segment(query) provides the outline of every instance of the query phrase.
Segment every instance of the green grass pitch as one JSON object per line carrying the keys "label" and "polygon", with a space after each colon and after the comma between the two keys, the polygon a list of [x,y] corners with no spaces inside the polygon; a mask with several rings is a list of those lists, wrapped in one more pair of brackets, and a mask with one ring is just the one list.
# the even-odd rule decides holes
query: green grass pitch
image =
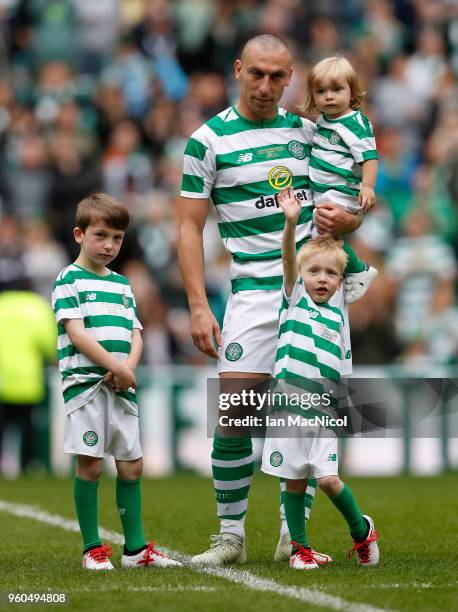
{"label": "green grass pitch", "polygon": [[[115,545],[112,559],[118,569],[110,573],[90,573],[81,569],[80,535],[28,518],[21,518],[0,510],[2,533],[0,544],[0,577],[1,607],[8,609],[44,609],[50,607],[37,604],[8,604],[7,592],[65,593],[68,600],[62,607],[68,610],[141,610],[210,612],[323,610],[334,609],[362,612],[370,606],[392,610],[433,611],[458,611],[458,473],[429,478],[346,478],[363,511],[372,516],[380,533],[381,564],[376,568],[360,569],[346,555],[351,543],[344,522],[322,493],[317,494],[310,524],[311,542],[316,548],[332,555],[335,563],[311,572],[291,571],[286,564],[273,563],[272,559],[278,535],[278,484],[274,478],[257,474],[252,485],[247,523],[248,564],[234,568],[290,588],[289,594],[256,590],[234,580],[198,572],[187,567],[170,570],[119,570],[121,546]],[[181,474],[164,480],[143,480],[143,518],[147,537],[174,550],[192,554],[207,549],[209,535],[217,530],[211,481],[189,474]],[[0,481],[0,501],[36,505],[42,510],[74,520],[71,480],[22,478],[16,481]],[[114,500],[114,481],[104,475],[100,485],[100,526],[121,533]],[[337,598],[331,607],[319,606],[294,597],[301,588]]]}

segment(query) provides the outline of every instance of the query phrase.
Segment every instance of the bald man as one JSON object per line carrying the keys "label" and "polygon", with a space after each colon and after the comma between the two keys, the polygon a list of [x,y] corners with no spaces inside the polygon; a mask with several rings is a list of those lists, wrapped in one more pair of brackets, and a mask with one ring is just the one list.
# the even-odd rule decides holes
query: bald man
{"label": "bald man", "polygon": [[[292,185],[302,205],[296,233],[297,249],[311,236],[313,203],[309,185],[308,169],[314,124],[279,107],[278,103],[292,76],[292,61],[289,49],[281,39],[272,35],[258,35],[247,42],[234,66],[235,77],[240,83],[240,97],[236,104],[213,117],[191,135],[185,151],[182,189],[179,207],[179,253],[180,265],[191,313],[191,334],[195,345],[199,350],[216,359],[221,392],[240,392],[268,379],[273,370],[278,332],[278,313],[281,301],[282,274],[281,243],[284,218],[276,197],[280,190]],[[218,427],[214,439],[212,466],[220,529],[220,534],[211,536],[212,543],[208,550],[191,558],[194,564],[218,565],[246,561],[244,524],[253,469],[252,441],[248,430]],[[219,230],[225,246],[232,256],[230,272],[232,292],[228,301],[222,331],[210,309],[205,291],[202,234],[211,199],[215,207]],[[315,220],[318,231],[341,235],[355,230],[362,221],[339,206],[325,204],[316,209]],[[275,559],[289,559],[291,548],[283,504],[281,504],[281,531]],[[304,518],[308,517],[315,490],[315,481],[309,481]],[[330,559],[325,555],[314,552],[322,561]],[[351,356],[346,370],[351,370]]]}

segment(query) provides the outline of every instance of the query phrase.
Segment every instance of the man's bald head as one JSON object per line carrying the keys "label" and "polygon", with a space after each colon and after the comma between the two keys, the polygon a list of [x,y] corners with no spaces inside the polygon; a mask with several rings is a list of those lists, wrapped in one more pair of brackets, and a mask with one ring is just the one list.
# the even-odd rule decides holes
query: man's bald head
{"label": "man's bald head", "polygon": [[236,106],[239,112],[247,119],[256,121],[275,118],[277,114],[277,105],[285,89],[289,84],[292,72],[292,61],[290,51],[284,42],[275,35],[263,34],[251,38],[245,45],[242,51],[241,58],[235,60],[234,69],[235,78],[240,82],[240,99]]}
{"label": "man's bald head", "polygon": [[254,48],[267,52],[286,52],[290,57],[291,55],[290,50],[284,41],[277,36],[272,34],[260,34],[249,39],[245,44],[241,52],[241,60],[244,60],[248,51]]}

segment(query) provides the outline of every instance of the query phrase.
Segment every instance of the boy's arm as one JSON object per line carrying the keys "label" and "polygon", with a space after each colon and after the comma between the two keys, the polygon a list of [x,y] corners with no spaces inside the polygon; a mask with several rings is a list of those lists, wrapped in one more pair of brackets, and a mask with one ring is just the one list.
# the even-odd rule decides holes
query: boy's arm
{"label": "boy's arm", "polygon": [[366,212],[372,208],[375,204],[376,200],[374,189],[376,184],[378,165],[377,159],[370,159],[362,162],[362,185],[358,199],[362,209]]}
{"label": "boy's arm", "polygon": [[133,372],[136,369],[141,357],[143,345],[142,337],[139,328],[134,328],[132,332],[131,343],[131,350],[129,355],[125,363]]}
{"label": "boy's arm", "polygon": [[296,227],[301,208],[301,203],[296,197],[293,187],[279,193],[278,198],[278,202],[284,213],[285,217],[285,222],[282,239],[282,252],[283,272],[285,292],[289,298],[292,292],[298,275],[296,249]]}
{"label": "boy's arm", "polygon": [[282,251],[283,271],[285,292],[288,297],[291,295],[298,273],[296,259],[295,237],[296,235],[296,222],[286,220],[285,223],[282,240]]}
{"label": "boy's arm", "polygon": [[61,321],[73,345],[93,363],[102,367],[113,373],[116,388],[121,389],[125,389],[136,386],[135,376],[127,364],[117,360],[96,341],[91,335],[86,332],[82,319],[66,319]]}

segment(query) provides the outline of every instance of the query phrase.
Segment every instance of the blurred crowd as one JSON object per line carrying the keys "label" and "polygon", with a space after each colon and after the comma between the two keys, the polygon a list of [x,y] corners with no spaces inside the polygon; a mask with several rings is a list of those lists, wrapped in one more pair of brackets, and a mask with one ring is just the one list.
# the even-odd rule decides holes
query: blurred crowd
{"label": "blurred crowd", "polygon": [[[145,363],[206,364],[206,358],[195,349],[189,335],[189,314],[177,263],[174,212],[180,185],[183,153],[188,136],[206,120],[236,100],[238,89],[231,70],[242,43],[252,34],[268,32],[282,36],[291,47],[295,63],[294,77],[281,103],[294,113],[303,101],[307,69],[321,58],[338,53],[348,56],[360,74],[368,93],[364,109],[374,125],[380,157],[376,207],[352,239],[359,256],[379,269],[379,277],[365,298],[351,307],[354,360],[357,364],[413,363],[456,363],[458,354],[458,317],[456,276],[458,244],[458,5],[455,0],[160,0],[0,0],[0,290],[14,286],[19,277],[26,277],[33,290],[48,299],[57,273],[77,256],[72,236],[76,203],[88,193],[103,190],[127,203],[133,221],[115,269],[128,276],[134,289],[144,330]],[[228,261],[212,214],[205,229],[206,283],[211,306],[221,322],[229,288]]]}

